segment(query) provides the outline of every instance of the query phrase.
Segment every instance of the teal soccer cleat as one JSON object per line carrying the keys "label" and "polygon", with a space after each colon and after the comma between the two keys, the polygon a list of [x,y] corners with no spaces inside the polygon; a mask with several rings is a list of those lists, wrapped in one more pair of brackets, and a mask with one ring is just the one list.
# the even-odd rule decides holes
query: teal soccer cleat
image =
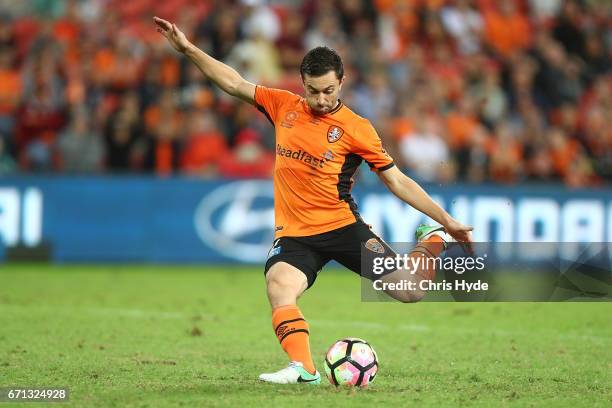
{"label": "teal soccer cleat", "polygon": [[447,233],[443,226],[434,226],[422,224],[417,227],[415,234],[415,240],[418,242],[422,242],[434,235],[440,237],[443,241],[445,250],[450,242],[457,242],[451,235]]}
{"label": "teal soccer cleat", "polygon": [[288,367],[274,373],[265,373],[260,375],[259,379],[266,382],[278,384],[292,384],[305,383],[313,385],[317,385],[321,383],[321,375],[317,370],[315,374],[311,374],[304,368],[302,363],[293,361],[289,365]]}

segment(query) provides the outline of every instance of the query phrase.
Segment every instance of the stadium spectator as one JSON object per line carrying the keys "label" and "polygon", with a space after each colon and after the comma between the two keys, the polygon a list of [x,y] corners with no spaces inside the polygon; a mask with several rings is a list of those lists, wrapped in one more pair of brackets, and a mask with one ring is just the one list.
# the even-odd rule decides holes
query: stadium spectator
{"label": "stadium spectator", "polygon": [[143,126],[139,119],[139,99],[135,93],[128,93],[122,98],[114,112],[110,114],[105,124],[106,163],[107,169],[113,172],[120,172],[135,171],[142,166],[142,153],[138,146],[142,143],[144,133]]}
{"label": "stadium spectator", "polygon": [[470,142],[471,137],[479,126],[479,122],[476,116],[474,102],[468,95],[458,102],[455,109],[449,112],[446,118],[446,124],[449,146],[455,150],[460,150],[465,148]]}
{"label": "stadium spectator", "polygon": [[15,161],[9,152],[7,148],[6,141],[8,138],[0,134],[0,175],[7,175],[16,172],[17,168]]}
{"label": "stadium spectator", "polygon": [[481,48],[480,39],[484,27],[484,23],[481,13],[467,0],[457,0],[455,4],[449,4],[441,10],[441,19],[445,29],[456,39],[458,51],[462,54],[471,54],[479,52]]}
{"label": "stadium spectator", "polygon": [[302,39],[304,28],[304,21],[302,16],[298,14],[296,10],[290,10],[282,27],[282,32],[276,43],[281,61],[282,68],[286,71],[290,71],[292,77],[298,69],[304,52],[304,48]]}
{"label": "stadium spectator", "polygon": [[510,0],[497,3],[497,7],[492,8],[486,11],[484,15],[485,23],[485,37],[490,47],[502,56],[506,57],[529,46],[531,37],[531,28],[527,18],[518,8],[514,0]]}
{"label": "stadium spectator", "polygon": [[304,41],[305,49],[311,49],[317,46],[322,45],[335,49],[339,49],[343,47],[347,41],[346,34],[341,29],[340,21],[335,14],[322,14],[317,16],[312,27],[306,31]]}
{"label": "stadium spectator", "polygon": [[280,58],[277,50],[273,43],[266,37],[260,28],[254,27],[249,35],[235,45],[228,56],[226,62],[231,66],[235,67],[244,73],[245,78],[252,81],[269,84],[274,83],[278,83],[281,77],[281,73]]}
{"label": "stadium spectator", "polygon": [[508,98],[502,87],[502,81],[498,68],[489,64],[485,66],[482,79],[472,84],[469,90],[469,96],[474,102],[479,119],[486,126],[490,128],[496,123],[498,123],[506,117],[508,108]]}
{"label": "stadium spectator", "polygon": [[385,115],[393,110],[395,103],[395,95],[391,88],[386,71],[379,69],[369,73],[367,77],[367,82],[355,88],[350,98],[350,103],[352,107],[357,113],[371,121],[373,125],[377,126]]}
{"label": "stadium spectator", "polygon": [[[492,146],[491,139],[487,131],[482,127],[478,127],[471,137],[470,144],[467,149],[456,151],[457,161],[457,170],[460,178],[471,183],[481,183],[489,181],[487,172],[490,167],[489,164],[491,160]],[[503,150],[496,153],[503,157]]]}
{"label": "stadium spectator", "polygon": [[491,151],[488,171],[492,180],[497,183],[502,183],[506,184],[516,182],[522,175],[523,169],[520,163],[522,163],[522,148],[517,138],[509,124],[502,122],[496,127],[493,138],[490,139],[488,148]]}
{"label": "stadium spectator", "polygon": [[281,25],[279,17],[266,3],[264,0],[240,0],[244,7],[244,12],[241,19],[241,30],[246,36],[254,38],[260,36],[267,42],[274,43],[280,35],[281,31]]}
{"label": "stadium spectator", "polygon": [[208,16],[204,18],[197,28],[198,42],[204,43],[207,50],[222,60],[225,60],[234,46],[240,39],[240,32],[239,15],[236,10],[229,3],[221,2],[215,2],[215,7]]}
{"label": "stadium spectator", "polygon": [[90,126],[90,122],[89,114],[83,109],[77,109],[73,112],[73,116],[68,128],[61,132],[58,139],[56,149],[57,156],[56,161],[57,168],[64,172],[73,173],[93,173],[101,170],[104,157],[104,145],[99,134]]}
{"label": "stadium spectator", "polygon": [[442,139],[441,133],[442,131],[438,118],[425,115],[420,115],[419,120],[415,122],[415,127],[413,131],[402,136],[400,142],[400,152],[405,163],[406,163],[410,173],[418,180],[426,182],[434,182],[440,180],[441,169],[442,165],[449,159],[450,154],[447,146]]}
{"label": "stadium spectator", "polygon": [[272,153],[265,150],[261,143],[259,134],[252,129],[243,129],[236,138],[236,144],[233,150],[222,157],[219,163],[219,171],[220,175],[230,178],[267,178],[271,177],[274,163],[274,157]]}
{"label": "stadium spectator", "polygon": [[143,169],[161,176],[168,176],[179,168],[180,159],[181,139],[182,124],[184,116],[178,106],[175,94],[169,90],[164,90],[160,96],[158,104],[150,106],[144,113],[145,119],[145,137],[142,141],[143,145],[144,158]]}
{"label": "stadium spectator", "polygon": [[21,103],[23,91],[22,75],[19,70],[15,68],[14,57],[14,51],[9,45],[2,45],[0,48],[0,132],[4,135],[8,135],[13,133],[15,125],[15,114]]}
{"label": "stadium spectator", "polygon": [[563,1],[564,0],[529,0],[529,7],[532,11],[532,15],[538,24],[550,24],[550,23],[560,11]]}
{"label": "stadium spectator", "polygon": [[568,55],[560,44],[547,36],[543,36],[543,39],[539,40],[536,49],[536,55],[539,65],[539,69],[536,75],[535,87],[541,91],[545,99],[544,108],[557,108],[565,102],[575,103],[583,92],[582,85],[582,81],[579,75],[578,61]]}
{"label": "stadium spectator", "polygon": [[178,170],[180,163],[180,156],[181,142],[178,138],[177,130],[171,121],[162,120],[152,133],[149,133],[144,141],[144,170],[154,173],[159,176],[166,177]]}
{"label": "stadium spectator", "polygon": [[584,20],[580,7],[576,1],[572,0],[567,0],[563,3],[560,16],[557,20],[553,31],[555,39],[560,42],[568,53],[581,56],[584,56],[585,48],[584,30],[581,26]]}
{"label": "stadium spectator", "polygon": [[26,68],[24,74],[24,87],[23,102],[17,114],[16,144],[20,150],[20,162],[23,167],[35,171],[52,171],[52,148],[58,131],[63,128],[66,122],[64,110],[64,97],[63,86],[59,71],[58,60],[58,54],[59,50],[55,44],[47,42],[42,36],[38,38],[40,47]]}
{"label": "stadium spectator", "polygon": [[181,159],[181,168],[186,174],[210,177],[218,176],[218,166],[223,157],[228,154],[228,149],[226,141],[223,135],[217,127],[214,115],[210,112],[203,113],[198,111],[192,111],[189,116],[189,128],[187,138]]}

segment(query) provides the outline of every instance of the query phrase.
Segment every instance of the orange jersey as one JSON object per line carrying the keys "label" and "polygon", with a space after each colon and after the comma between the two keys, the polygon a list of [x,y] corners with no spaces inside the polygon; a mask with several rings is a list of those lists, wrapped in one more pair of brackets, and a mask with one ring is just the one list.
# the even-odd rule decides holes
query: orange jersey
{"label": "orange jersey", "polygon": [[313,115],[305,99],[288,91],[256,86],[255,104],[275,126],[276,142],[276,156],[274,172],[275,237],[290,236],[310,236],[330,231],[354,223],[359,217],[356,204],[351,196],[352,177],[364,159],[373,170],[380,171],[393,167],[393,161],[383,148],[380,138],[369,121],[357,115],[341,103],[330,113],[323,115]]}

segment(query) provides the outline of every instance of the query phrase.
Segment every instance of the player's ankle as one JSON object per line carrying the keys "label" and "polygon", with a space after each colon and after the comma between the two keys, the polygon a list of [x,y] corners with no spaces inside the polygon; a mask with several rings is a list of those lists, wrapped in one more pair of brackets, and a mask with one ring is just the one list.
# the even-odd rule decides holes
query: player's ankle
{"label": "player's ankle", "polygon": [[445,241],[441,236],[432,234],[432,235],[428,237],[421,242],[425,243],[446,243],[446,239]]}
{"label": "player's ankle", "polygon": [[310,374],[312,375],[316,375],[317,371],[316,368],[313,363],[307,364],[309,363],[303,363],[304,370]]}

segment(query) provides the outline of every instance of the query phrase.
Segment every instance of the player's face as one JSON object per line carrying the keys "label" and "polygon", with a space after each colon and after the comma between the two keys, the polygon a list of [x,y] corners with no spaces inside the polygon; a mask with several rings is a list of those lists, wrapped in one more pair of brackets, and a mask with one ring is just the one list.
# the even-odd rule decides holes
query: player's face
{"label": "player's face", "polygon": [[322,76],[315,77],[307,75],[304,75],[303,80],[303,84],[305,91],[305,97],[308,104],[313,113],[320,115],[323,115],[329,112],[335,108],[338,102],[338,94],[341,88],[344,78],[339,80],[334,71],[330,71]]}

